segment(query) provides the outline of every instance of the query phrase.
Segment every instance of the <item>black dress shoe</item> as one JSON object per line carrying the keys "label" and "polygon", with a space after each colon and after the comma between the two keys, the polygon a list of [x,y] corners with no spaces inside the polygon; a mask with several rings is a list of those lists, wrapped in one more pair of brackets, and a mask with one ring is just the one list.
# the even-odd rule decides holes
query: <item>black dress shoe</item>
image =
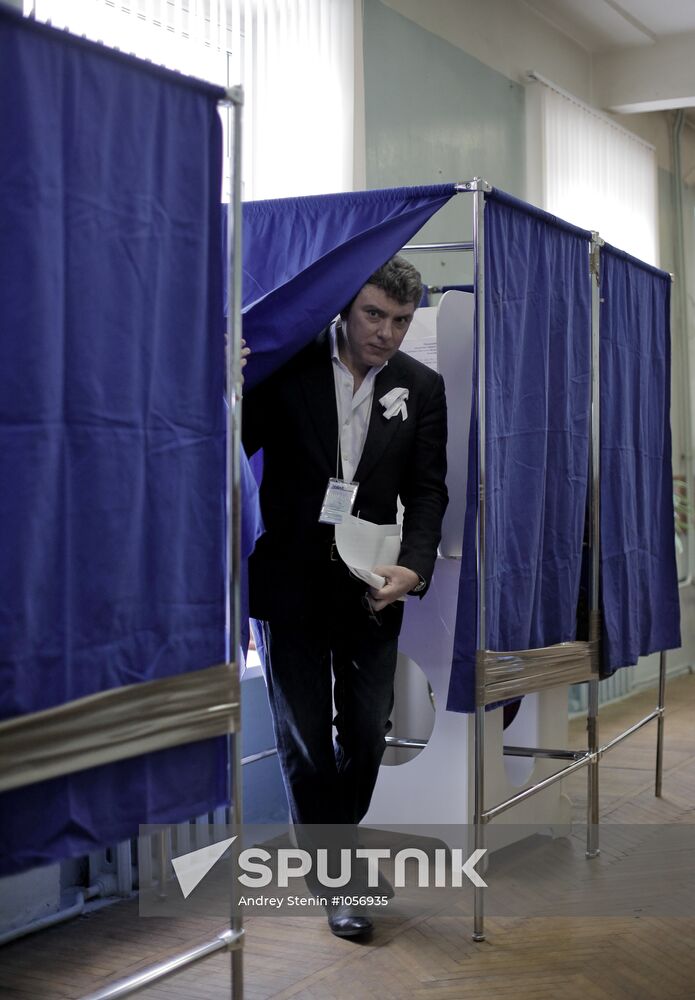
{"label": "black dress shoe", "polygon": [[346,905],[330,906],[326,907],[329,928],[334,935],[345,938],[362,937],[369,935],[373,929],[373,924],[369,917],[359,912],[353,907]]}

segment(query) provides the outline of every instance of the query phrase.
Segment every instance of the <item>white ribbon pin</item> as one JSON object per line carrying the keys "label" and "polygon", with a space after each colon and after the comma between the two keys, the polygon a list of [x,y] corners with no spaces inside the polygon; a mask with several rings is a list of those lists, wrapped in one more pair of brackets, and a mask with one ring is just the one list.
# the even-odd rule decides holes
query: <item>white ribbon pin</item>
{"label": "white ribbon pin", "polygon": [[407,412],[406,401],[409,396],[409,390],[406,388],[396,387],[383,396],[379,400],[380,404],[384,407],[384,415],[385,419],[390,419],[397,414],[400,413],[404,422],[407,418]]}

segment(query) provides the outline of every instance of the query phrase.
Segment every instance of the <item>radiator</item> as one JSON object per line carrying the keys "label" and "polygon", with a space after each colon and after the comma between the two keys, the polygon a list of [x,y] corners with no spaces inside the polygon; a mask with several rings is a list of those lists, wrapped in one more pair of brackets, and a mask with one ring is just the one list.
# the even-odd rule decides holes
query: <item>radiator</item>
{"label": "radiator", "polygon": [[[633,666],[617,670],[611,677],[599,682],[599,704],[605,704],[622,698],[630,694],[635,687]],[[588,685],[584,684],[572,685],[569,689],[569,713],[575,713],[586,712],[588,705]]]}

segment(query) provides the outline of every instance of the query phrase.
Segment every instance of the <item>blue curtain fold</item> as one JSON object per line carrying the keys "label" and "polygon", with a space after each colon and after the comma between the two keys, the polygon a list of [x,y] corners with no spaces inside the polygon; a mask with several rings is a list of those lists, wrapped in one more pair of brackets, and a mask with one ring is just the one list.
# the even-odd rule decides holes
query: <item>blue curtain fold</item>
{"label": "blue curtain fold", "polygon": [[[220,91],[3,11],[0,15],[0,182],[0,523],[0,719],[34,712],[99,691],[203,668],[224,661],[224,352],[220,255],[221,132],[216,105]],[[55,779],[0,796],[0,870],[2,874],[88,851],[136,835],[139,823],[175,822],[208,810],[227,799],[225,739],[201,742]]]}
{"label": "blue curtain fold", "polygon": [[[588,268],[589,234],[495,190],[486,199],[485,219],[486,471],[486,648],[502,650],[535,648],[575,639],[588,482],[591,350],[591,293]],[[478,464],[477,415],[473,413],[469,446],[469,479],[458,609],[448,709],[469,712],[475,709],[475,670],[477,597],[476,534]]]}
{"label": "blue curtain fold", "polygon": [[246,370],[246,384],[250,389],[272,373],[314,338],[356,294],[371,274],[397,251],[457,192],[453,183],[424,187],[400,188],[252,202],[244,204],[243,225],[243,288],[244,334],[253,356]]}
{"label": "blue curtain fold", "polygon": [[604,650],[601,674],[608,676],[618,668],[636,663],[639,656],[680,646],[680,614],[675,550],[670,422],[670,276],[607,245],[601,251],[600,363],[601,367],[601,583]]}
{"label": "blue curtain fold", "polygon": [[[245,388],[253,388],[309,343],[356,294],[370,275],[397,251],[456,193],[454,183],[433,186],[392,189],[248,202],[243,205],[243,308],[244,336],[253,353],[245,372]],[[245,502],[249,523],[257,521],[257,499],[249,489]],[[249,607],[246,565],[242,577],[242,608]],[[257,455],[251,460],[258,482],[262,475],[262,455]],[[261,659],[263,655],[259,629],[256,638]],[[248,644],[246,632],[241,641]]]}

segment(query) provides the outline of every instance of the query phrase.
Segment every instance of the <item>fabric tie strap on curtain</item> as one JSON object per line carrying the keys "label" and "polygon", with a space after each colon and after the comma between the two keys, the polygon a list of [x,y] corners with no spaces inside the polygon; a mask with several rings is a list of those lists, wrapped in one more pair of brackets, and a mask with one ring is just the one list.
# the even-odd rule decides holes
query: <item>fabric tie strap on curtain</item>
{"label": "fabric tie strap on curtain", "polygon": [[239,728],[238,670],[231,665],[223,664],[158,680],[115,688],[39,712],[0,723],[0,792],[150,752],[226,734]]}
{"label": "fabric tie strap on curtain", "polygon": [[571,684],[587,680],[588,676],[598,673],[598,641],[585,642],[565,642],[547,647],[528,650],[499,652],[489,651],[477,653],[478,661],[483,668],[476,675],[479,704],[497,705],[505,701],[516,699],[531,691],[535,692],[563,684]]}
{"label": "fabric tie strap on curtain", "polygon": [[[203,670],[224,660],[224,338],[220,252],[221,129],[217,106],[221,91],[4,11],[0,12],[0,133],[10,140],[0,143],[0,261],[0,518],[4,530],[0,555],[0,719],[17,720],[107,692]],[[183,821],[227,801],[226,739],[216,738],[59,777],[4,793],[1,798],[0,871],[4,873],[78,854],[136,835],[139,824]],[[133,708],[133,725],[149,728],[139,704]]]}
{"label": "fabric tie strap on curtain", "polygon": [[670,420],[670,276],[606,244],[601,250],[601,402],[601,587],[604,649],[601,674],[606,677],[620,667],[636,663],[639,656],[680,646],[680,614],[675,546]]}
{"label": "fabric tie strap on curtain", "polygon": [[373,272],[400,249],[456,192],[456,185],[450,184],[251,202],[243,205],[244,258],[243,269],[244,337],[252,349],[253,363],[247,368],[246,385],[252,389],[313,339],[357,293]]}
{"label": "fabric tie strap on curtain", "polygon": [[[486,478],[486,650],[533,650],[575,640],[588,483],[591,368],[591,291],[589,273],[589,234],[496,190],[486,196],[485,222]],[[478,431],[474,390],[469,450],[468,491],[458,608],[448,709],[471,712],[475,709],[475,687],[477,592],[476,545]],[[550,652],[548,662],[558,661]]]}

